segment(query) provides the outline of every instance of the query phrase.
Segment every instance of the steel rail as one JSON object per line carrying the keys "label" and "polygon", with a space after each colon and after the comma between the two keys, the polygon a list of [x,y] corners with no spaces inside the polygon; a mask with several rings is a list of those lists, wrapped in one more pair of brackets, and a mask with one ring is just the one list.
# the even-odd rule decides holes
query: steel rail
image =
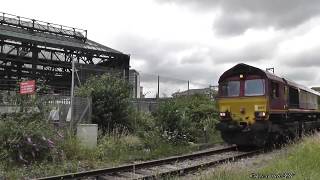
{"label": "steel rail", "polygon": [[111,168],[107,168],[88,171],[73,173],[66,174],[62,175],[53,176],[38,178],[40,180],[45,180],[66,179],[72,179],[90,177],[96,177],[111,174],[123,172],[128,172],[144,168],[146,168],[169,163],[181,161],[188,159],[198,158],[200,157],[212,155],[235,150],[237,149],[237,146],[233,145],[228,147],[219,149],[203,151],[197,152],[199,153],[194,153],[185,155],[177,156],[170,157],[157,160],[153,160],[140,163],[134,164],[125,165]]}
{"label": "steel rail", "polygon": [[210,161],[196,165],[190,166],[183,168],[178,168],[178,169],[160,173],[158,174],[144,176],[140,178],[134,178],[137,179],[141,179],[145,180],[150,179],[156,179],[160,177],[161,177],[180,176],[184,174],[186,174],[190,172],[198,171],[198,170],[219,165],[223,163],[229,162],[233,162],[239,160],[239,159],[249,157],[258,154],[262,152],[262,150],[253,150],[255,151],[246,152],[239,155],[232,156],[218,160]]}

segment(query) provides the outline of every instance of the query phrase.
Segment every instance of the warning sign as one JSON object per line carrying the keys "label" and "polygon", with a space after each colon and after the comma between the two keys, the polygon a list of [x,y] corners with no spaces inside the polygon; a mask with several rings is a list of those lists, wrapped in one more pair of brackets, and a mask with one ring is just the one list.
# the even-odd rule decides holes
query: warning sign
{"label": "warning sign", "polygon": [[20,94],[33,94],[35,91],[35,80],[31,80],[29,81],[25,81],[20,83]]}

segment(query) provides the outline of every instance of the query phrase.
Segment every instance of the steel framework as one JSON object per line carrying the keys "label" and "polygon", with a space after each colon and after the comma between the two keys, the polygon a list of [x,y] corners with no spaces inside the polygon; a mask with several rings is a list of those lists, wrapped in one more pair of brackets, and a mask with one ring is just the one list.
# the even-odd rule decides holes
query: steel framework
{"label": "steel framework", "polygon": [[87,39],[87,30],[84,30],[45,22],[4,13],[0,13],[0,89],[5,90],[12,90],[17,88],[17,82],[26,79],[35,79],[39,82],[41,81],[52,87],[55,91],[64,90],[68,91],[70,89],[72,61],[97,69],[105,67],[109,69],[115,70],[123,72],[123,77],[129,79],[129,64],[130,56],[123,53]]}

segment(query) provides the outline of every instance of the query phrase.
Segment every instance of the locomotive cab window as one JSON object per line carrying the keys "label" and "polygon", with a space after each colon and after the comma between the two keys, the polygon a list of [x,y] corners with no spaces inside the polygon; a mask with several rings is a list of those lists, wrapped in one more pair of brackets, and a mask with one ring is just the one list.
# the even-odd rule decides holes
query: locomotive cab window
{"label": "locomotive cab window", "polygon": [[270,93],[272,94],[270,94],[273,99],[279,98],[279,84],[275,82],[271,82],[271,92]]}
{"label": "locomotive cab window", "polygon": [[240,94],[240,81],[229,81],[222,83],[222,84],[220,88],[221,92],[221,96],[232,97],[241,95]]}
{"label": "locomotive cab window", "polygon": [[265,83],[264,79],[253,79],[251,80],[246,80],[245,83],[245,96],[257,96],[264,95],[265,93]]}

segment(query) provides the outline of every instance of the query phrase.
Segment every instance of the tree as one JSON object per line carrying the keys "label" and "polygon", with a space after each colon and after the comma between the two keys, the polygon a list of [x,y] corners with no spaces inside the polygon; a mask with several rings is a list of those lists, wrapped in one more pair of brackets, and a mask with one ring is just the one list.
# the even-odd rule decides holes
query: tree
{"label": "tree", "polygon": [[121,129],[126,128],[130,130],[132,128],[129,115],[130,113],[129,97],[130,91],[130,87],[126,81],[122,79],[114,77],[105,73],[104,75],[92,77],[82,86],[76,91],[76,95],[84,97],[92,96],[92,122],[97,123],[99,128],[104,134],[109,132],[116,128]]}

